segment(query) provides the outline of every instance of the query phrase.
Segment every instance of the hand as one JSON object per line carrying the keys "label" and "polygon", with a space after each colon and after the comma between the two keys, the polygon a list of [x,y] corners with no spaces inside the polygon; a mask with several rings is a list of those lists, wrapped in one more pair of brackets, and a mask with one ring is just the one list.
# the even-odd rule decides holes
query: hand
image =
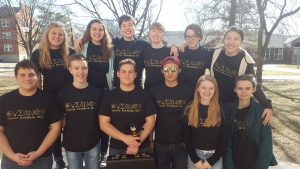
{"label": "hand", "polygon": [[186,47],[187,47],[187,43],[184,43],[178,47],[180,52],[184,52]]}
{"label": "hand", "polygon": [[194,164],[195,169],[204,169],[204,168],[203,164],[201,160],[198,161],[198,162]]}
{"label": "hand", "polygon": [[179,56],[178,49],[176,46],[177,45],[173,45],[171,46],[170,55],[176,56]]}
{"label": "hand", "polygon": [[270,124],[271,118],[272,118],[273,110],[271,109],[266,108],[265,110],[264,108],[264,111],[262,115],[263,120],[264,119],[262,123],[264,124],[262,125],[266,125],[265,126]]}
{"label": "hand", "polygon": [[140,139],[141,141],[140,137],[135,137],[131,135],[126,135],[124,139],[122,140],[126,145],[130,146],[134,146],[138,147],[140,144]]}
{"label": "hand", "polygon": [[81,42],[82,38],[79,38],[75,40],[74,45],[74,49],[79,53],[83,48],[83,44]]}
{"label": "hand", "polygon": [[34,151],[30,152],[26,155],[28,156],[27,159],[28,160],[30,160],[32,162],[38,158],[40,155],[36,152],[38,151]]}
{"label": "hand", "polygon": [[32,161],[28,160],[28,155],[27,155],[20,153],[15,153],[11,158],[11,160],[15,161],[17,164],[17,165],[22,166],[28,166],[32,164]]}
{"label": "hand", "polygon": [[126,150],[126,154],[129,154],[134,155],[138,153],[139,149],[139,147],[133,146],[128,146]]}
{"label": "hand", "polygon": [[203,164],[204,169],[211,169],[212,167],[206,160]]}

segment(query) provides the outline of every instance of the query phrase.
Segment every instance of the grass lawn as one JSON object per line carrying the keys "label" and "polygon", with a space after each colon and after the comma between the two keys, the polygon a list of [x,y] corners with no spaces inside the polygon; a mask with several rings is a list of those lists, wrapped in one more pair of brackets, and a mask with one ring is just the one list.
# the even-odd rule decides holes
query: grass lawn
{"label": "grass lawn", "polygon": [[[300,164],[300,114],[299,107],[300,109],[300,81],[275,80],[271,81],[267,80],[263,82],[264,89],[268,97],[272,99],[274,112],[272,121],[273,131],[273,142],[274,148],[273,148],[276,158],[280,160],[287,161]],[[0,95],[16,88],[16,83],[13,77],[8,77],[0,76]],[[1,151],[0,154],[1,157]]]}

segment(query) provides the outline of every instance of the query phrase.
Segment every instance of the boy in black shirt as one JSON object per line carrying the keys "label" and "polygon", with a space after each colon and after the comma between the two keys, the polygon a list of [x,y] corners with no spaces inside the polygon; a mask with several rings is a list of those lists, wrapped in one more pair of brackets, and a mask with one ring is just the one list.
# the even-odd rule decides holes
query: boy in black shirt
{"label": "boy in black shirt", "polygon": [[[122,154],[126,153],[127,154],[146,153],[150,151],[149,145],[149,141],[148,137],[151,131],[153,130],[155,121],[156,108],[153,101],[150,96],[147,92],[140,88],[135,86],[134,81],[137,75],[136,71],[135,62],[130,59],[125,59],[119,62],[117,74],[120,80],[120,86],[107,93],[104,97],[100,107],[99,114],[100,112],[99,119],[101,129],[107,134],[112,137],[110,143],[109,154],[111,155]],[[138,136],[133,136],[131,132],[130,128],[135,128],[138,133]]]}
{"label": "boy in black shirt", "polygon": [[180,83],[178,81],[178,76],[180,72],[180,62],[178,58],[174,56],[169,56],[164,58],[161,64],[162,68],[161,70],[163,74],[164,78],[164,84],[160,84],[150,89],[151,93],[155,100],[158,108],[158,111],[155,128],[155,148],[154,146],[156,160],[156,164],[157,169],[170,169],[172,165],[172,169],[186,169],[187,165],[187,152],[184,146],[183,141],[183,125],[180,120],[182,115],[183,110],[185,106],[193,97],[193,86],[189,86],[188,84]]}
{"label": "boy in black shirt", "polygon": [[61,115],[55,98],[45,93],[38,89],[38,81],[39,75],[36,66],[30,60],[23,60],[16,65],[15,70],[15,74],[16,80],[19,84],[19,88],[0,97],[0,148],[4,155],[2,159],[1,168],[4,169],[20,168],[33,169],[52,169],[53,160],[49,149],[60,133],[62,115]]}
{"label": "boy in black shirt", "polygon": [[99,169],[100,146],[99,145],[100,136],[100,132],[97,115],[98,116],[97,111],[105,89],[99,89],[92,85],[87,82],[88,73],[88,69],[87,60],[85,60],[84,56],[80,54],[72,54],[68,64],[69,70],[73,77],[73,83],[60,90],[57,96],[61,106],[63,106],[65,114],[65,117],[63,125],[64,130],[63,133],[63,145],[66,150],[66,155],[68,163],[68,167],[74,169],[83,167],[83,160],[85,161],[85,165],[87,169]]}

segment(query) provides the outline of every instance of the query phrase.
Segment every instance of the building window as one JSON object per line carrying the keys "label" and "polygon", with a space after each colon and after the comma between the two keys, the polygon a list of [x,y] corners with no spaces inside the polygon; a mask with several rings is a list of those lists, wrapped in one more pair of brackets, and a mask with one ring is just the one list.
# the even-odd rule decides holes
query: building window
{"label": "building window", "polygon": [[274,60],[283,60],[283,48],[275,48],[274,51]]}
{"label": "building window", "polygon": [[4,52],[12,52],[13,50],[12,44],[4,44]]}
{"label": "building window", "polygon": [[11,24],[9,19],[2,19],[1,22],[1,26],[4,27],[10,27]]}
{"label": "building window", "polygon": [[268,49],[266,49],[264,60],[270,60],[270,56],[271,50],[269,47]]}
{"label": "building window", "polygon": [[12,39],[12,35],[11,32],[3,32],[2,35],[3,39]]}

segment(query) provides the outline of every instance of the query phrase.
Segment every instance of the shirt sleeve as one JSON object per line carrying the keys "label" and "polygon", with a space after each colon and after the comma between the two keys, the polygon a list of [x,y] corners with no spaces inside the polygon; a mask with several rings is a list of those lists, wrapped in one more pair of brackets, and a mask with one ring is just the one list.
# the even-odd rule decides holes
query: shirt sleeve
{"label": "shirt sleeve", "polygon": [[150,94],[146,91],[143,92],[145,92],[144,96],[145,100],[144,106],[146,107],[144,109],[145,117],[148,117],[152,115],[157,114],[157,109],[155,103]]}
{"label": "shirt sleeve", "polygon": [[99,108],[98,115],[109,116],[110,118],[111,114],[111,106],[110,95],[110,91],[106,91],[102,100]]}
{"label": "shirt sleeve", "polygon": [[57,122],[61,120],[62,120],[63,116],[63,112],[64,112],[62,108],[62,106],[60,106],[58,101],[54,96],[52,97],[53,96],[49,97],[49,102],[48,106],[49,104],[50,115],[51,119],[50,117],[50,123],[52,124]]}

